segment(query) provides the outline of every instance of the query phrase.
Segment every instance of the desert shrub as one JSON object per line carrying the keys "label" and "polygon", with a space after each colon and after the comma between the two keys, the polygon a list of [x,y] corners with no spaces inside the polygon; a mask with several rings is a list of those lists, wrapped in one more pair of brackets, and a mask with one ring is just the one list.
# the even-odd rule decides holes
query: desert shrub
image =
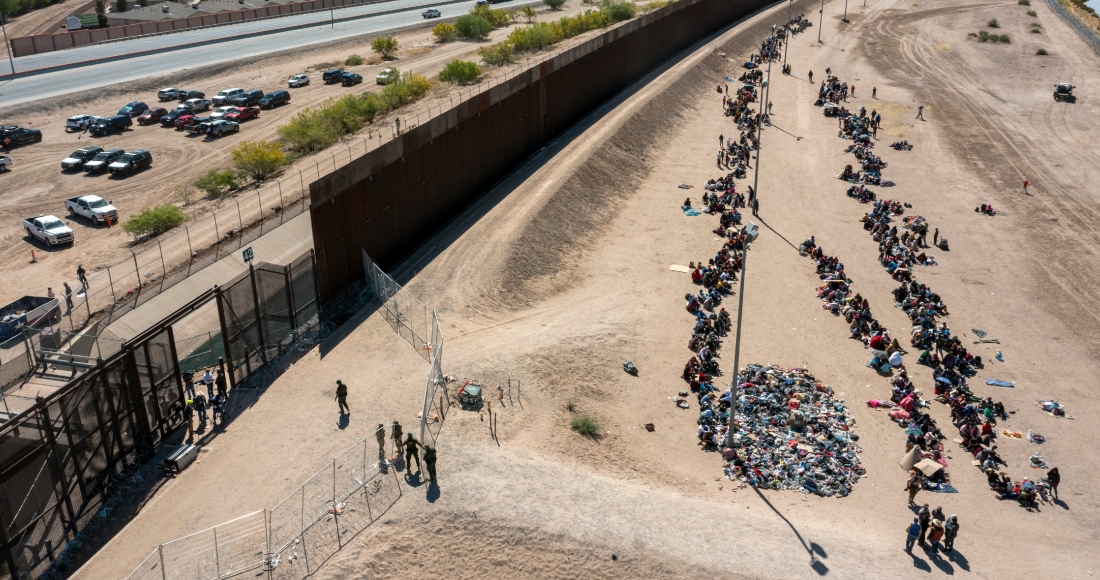
{"label": "desert shrub", "polygon": [[357,54],[353,54],[346,58],[344,65],[349,66],[358,66],[364,64],[364,58]]}
{"label": "desert shrub", "polygon": [[484,63],[491,66],[503,66],[507,64],[515,62],[514,51],[514,47],[508,40],[478,49],[478,53]]}
{"label": "desert shrub", "polygon": [[989,33],[983,30],[978,32],[977,37],[979,42],[987,42],[991,41],[996,42],[998,37],[995,35],[989,35]]}
{"label": "desert shrub", "polygon": [[974,32],[971,32],[966,36],[971,37],[977,37],[978,35],[978,34]]}
{"label": "desert shrub", "polygon": [[374,39],[371,43],[372,50],[380,55],[384,59],[392,59],[398,51],[399,45],[398,40],[393,36],[385,36]]}
{"label": "desert shrub", "polygon": [[470,83],[479,78],[482,72],[476,63],[468,61],[464,61],[455,59],[446,65],[439,74],[439,79],[444,82],[450,82],[462,84]]}
{"label": "desert shrub", "polygon": [[642,9],[643,11],[648,12],[656,10],[673,4],[675,0],[655,0],[647,3]]}
{"label": "desert shrub", "polygon": [[1049,55],[1049,52],[1045,49],[1041,48],[1036,51],[1036,55],[1044,56]]}
{"label": "desert shrub", "polygon": [[136,237],[142,235],[157,236],[185,222],[188,218],[180,208],[171,204],[163,204],[145,210],[129,218],[123,226],[124,231]]}
{"label": "desert shrub", "polygon": [[524,18],[528,24],[530,24],[537,19],[537,11],[532,7],[528,5],[523,7],[519,12],[520,17]]}
{"label": "desert shrub", "polygon": [[605,27],[610,23],[609,17],[601,11],[588,10],[583,13],[570,17],[563,17],[557,20],[556,23],[560,29],[562,37],[566,39],[571,38],[589,31]]}
{"label": "desert shrub", "polygon": [[538,22],[525,27],[515,29],[509,34],[508,39],[514,49],[519,51],[532,50],[539,50],[560,41],[562,37],[561,27],[556,23]]}
{"label": "desert shrub", "polygon": [[1030,6],[1030,0],[1018,0],[1018,5],[1026,6]]}
{"label": "desert shrub", "polygon": [[272,141],[243,141],[231,150],[231,155],[237,170],[257,181],[261,181],[273,173],[286,163],[285,156],[280,143]]}
{"label": "desert shrub", "polygon": [[469,14],[458,18],[455,22],[454,26],[456,35],[462,38],[470,40],[478,40],[487,38],[493,27],[491,23],[483,17],[478,15]]}
{"label": "desert shrub", "polygon": [[[995,39],[999,42],[1009,44],[1007,43],[1011,43],[1011,40],[1008,34],[1003,34]],[[992,34],[991,37],[992,39]]]}
{"label": "desert shrub", "polygon": [[990,28],[999,28],[999,22],[994,18],[987,22],[987,26]]}
{"label": "desert shrub", "polygon": [[590,437],[595,437],[599,435],[600,429],[599,423],[594,419],[587,415],[580,415],[572,418],[570,424],[572,430],[582,435]]}
{"label": "desert shrub", "polygon": [[543,0],[543,3],[549,7],[553,10],[560,10],[564,5],[566,0]]}
{"label": "desert shrub", "polygon": [[203,192],[208,199],[218,199],[228,191],[238,187],[237,181],[237,177],[234,171],[230,170],[216,171],[218,170],[210,170],[207,174],[195,180],[192,184],[195,188]]}
{"label": "desert shrub", "polygon": [[432,29],[432,33],[438,42],[444,43],[453,40],[456,34],[455,27],[454,25],[447,23],[439,23]]}
{"label": "desert shrub", "polygon": [[1031,10],[1032,11],[1028,11],[1026,14],[1031,17],[1037,17],[1037,13],[1035,11]]}
{"label": "desert shrub", "polygon": [[509,12],[503,9],[493,9],[485,5],[475,6],[468,15],[479,16],[488,21],[493,28],[495,28],[509,24],[513,18]]}
{"label": "desert shrub", "polygon": [[617,22],[633,18],[636,14],[636,8],[633,3],[623,0],[602,0],[600,3],[600,11],[607,16],[611,22]]}

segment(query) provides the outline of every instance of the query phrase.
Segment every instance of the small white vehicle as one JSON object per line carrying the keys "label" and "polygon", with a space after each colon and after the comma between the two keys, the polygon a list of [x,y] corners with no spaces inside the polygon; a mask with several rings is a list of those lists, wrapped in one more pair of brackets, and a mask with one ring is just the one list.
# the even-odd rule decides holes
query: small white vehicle
{"label": "small white vehicle", "polygon": [[67,119],[65,127],[67,132],[76,131],[84,131],[101,117],[84,114],[71,116]]}
{"label": "small white vehicle", "polygon": [[299,74],[295,75],[288,80],[288,88],[297,88],[309,85],[310,83],[310,79],[308,74]]}
{"label": "small white vehicle", "polygon": [[195,112],[205,111],[209,109],[211,105],[211,101],[209,100],[196,98],[194,99],[190,99],[181,104],[185,106]]}
{"label": "small white vehicle", "polygon": [[65,205],[70,215],[74,217],[79,215],[92,221],[94,224],[107,223],[108,219],[112,223],[118,223],[118,212],[116,208],[107,201],[95,195],[87,195],[65,199]]}
{"label": "small white vehicle", "polygon": [[392,67],[388,67],[380,71],[376,76],[376,83],[379,85],[388,85],[393,83],[400,79],[398,70]]}
{"label": "small white vehicle", "polygon": [[162,101],[173,100],[178,99],[181,93],[181,90],[177,88],[162,88],[158,93],[158,100]]}
{"label": "small white vehicle", "polygon": [[210,119],[221,119],[225,117],[229,113],[237,111],[238,107],[234,106],[222,106],[210,114]]}
{"label": "small white vehicle", "polygon": [[32,218],[28,218],[23,221],[24,228],[27,234],[43,242],[49,247],[74,243],[75,238],[73,231],[61,220],[55,216],[49,215],[41,215]]}
{"label": "small white vehicle", "polygon": [[4,172],[9,171],[12,163],[10,157],[4,156],[0,156],[0,173]]}

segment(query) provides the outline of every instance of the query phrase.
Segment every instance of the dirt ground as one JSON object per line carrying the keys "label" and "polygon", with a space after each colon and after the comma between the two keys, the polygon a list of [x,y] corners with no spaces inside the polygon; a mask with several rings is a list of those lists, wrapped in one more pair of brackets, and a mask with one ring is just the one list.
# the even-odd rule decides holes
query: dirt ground
{"label": "dirt ground", "polygon": [[[16,124],[42,130],[43,142],[2,152],[12,158],[13,170],[0,176],[6,194],[0,200],[0,210],[10,217],[0,227],[0,305],[23,295],[44,295],[47,286],[59,287],[62,280],[74,281],[76,265],[82,263],[90,275],[128,256],[131,237],[120,228],[93,226],[80,218],[67,220],[75,232],[76,246],[51,249],[25,235],[21,219],[44,213],[66,218],[64,199],[78,195],[97,194],[115,203],[122,220],[156,204],[180,203],[190,216],[204,216],[227,201],[207,202],[198,194],[187,204],[180,189],[212,169],[228,169],[232,164],[229,151],[243,140],[276,139],[276,128],[301,110],[353,91],[379,90],[372,80],[386,65],[434,77],[445,64],[455,58],[477,61],[478,42],[435,43],[428,26],[397,35],[402,48],[395,61],[383,63],[370,51],[371,35],[302,51],[193,70],[166,77],[146,79],[12,107],[0,107],[0,124]],[[210,98],[225,87],[261,88],[264,92],[285,88],[288,77],[303,72],[311,73],[311,86],[291,90],[292,103],[262,112],[258,118],[244,122],[240,134],[209,140],[158,124],[140,127],[136,122],[130,130],[101,137],[64,131],[67,117],[78,114],[112,115],[128,102],[139,101],[174,110],[176,101],[157,102],[156,91],[166,85],[202,91]],[[61,172],[60,161],[79,148],[94,145],[128,150],[147,149],[154,155],[153,167],[127,178]],[[362,74],[366,82],[353,88],[322,84],[320,72],[343,62],[351,53],[363,56],[368,64],[344,68]],[[455,92],[469,89],[439,82],[427,98],[407,109],[420,110],[446,102]],[[378,120],[345,141],[358,142],[370,131],[390,131],[390,117],[406,114],[404,109]],[[561,11],[538,10],[544,20],[580,12],[588,6],[573,0]],[[284,171],[289,174],[302,167],[313,167],[316,156],[305,156]],[[483,83],[506,70],[484,68]],[[508,35],[510,26],[492,32],[490,42]],[[36,252],[37,263],[30,264],[31,250]],[[344,153],[343,143],[333,146]]]}
{"label": "dirt ground", "polygon": [[[748,20],[610,106],[592,123],[540,154],[396,273],[443,321],[446,374],[521,377],[523,404],[498,406],[496,439],[485,417],[453,408],[442,429],[437,490],[408,477],[402,500],[325,564],[317,577],[607,577],[856,578],[871,577],[1086,578],[1095,573],[1099,506],[1089,491],[1100,474],[1091,456],[1098,405],[1086,389],[1098,372],[1096,194],[1088,185],[1098,163],[1088,137],[1096,132],[1098,57],[1041,3],[1034,4],[1043,33],[1030,35],[1026,8],[1013,3],[868,1],[868,7],[849,6],[850,25],[840,22],[843,3],[827,4],[821,46],[817,26],[794,38],[789,53],[793,76],[773,75],[774,129],[764,130],[760,184],[760,234],[749,259],[741,361],[807,367],[851,406],[868,474],[846,499],[825,499],[793,492],[759,492],[719,480],[721,461],[695,444],[695,412],[675,408],[691,319],[681,306],[691,280],[668,266],[708,258],[718,245],[712,216],[687,217],[680,211],[684,181],[697,201],[706,180],[724,173],[712,166],[717,134],[735,134],[713,89],[787,12],[782,6]],[[796,249],[812,233],[828,253],[841,257],[854,284],[889,329],[906,328],[904,313],[889,307],[893,283],[876,261],[877,247],[857,221],[867,208],[844,196],[847,184],[833,178],[850,159],[832,121],[812,106],[817,86],[805,81],[807,69],[820,79],[827,67],[858,87],[849,107],[877,108],[887,124],[877,143],[896,188],[877,188],[881,196],[907,201],[951,242],[951,252],[931,252],[940,264],[917,272],[950,307],[949,325],[969,341],[978,327],[999,340],[1004,363],[981,351],[988,367],[970,382],[976,393],[1000,399],[1013,414],[1003,427],[1046,435],[1042,447],[1018,439],[999,442],[1013,478],[1042,476],[1026,462],[1038,450],[1064,474],[1060,501],[1029,512],[990,493],[981,473],[948,441],[948,471],[959,494],[920,494],[917,499],[959,516],[961,531],[952,554],[903,553],[904,528],[913,516],[905,501],[902,430],[863,401],[888,397],[888,383],[864,365],[871,354],[846,336],[846,325],[821,311],[813,266]],[[117,578],[139,563],[157,544],[275,503],[335,454],[392,417],[411,425],[428,366],[369,308],[297,364],[243,412],[192,467],[159,491],[138,517],[79,573],[81,578]],[[587,440],[569,431],[569,405],[600,420],[602,437]],[[1013,44],[983,45],[966,37],[995,16]],[[339,423],[333,396],[336,378],[350,384],[350,423]],[[1077,103],[1052,103],[1051,88],[1058,81],[1077,84]],[[1033,405],[1037,399],[1060,399],[1074,419],[1052,417]],[[894,152],[885,146],[902,137],[916,145],[912,152]],[[915,366],[917,385],[930,394],[931,374]],[[971,210],[990,202],[1001,212],[991,219]],[[1016,382],[1012,389],[985,386],[984,377]],[[934,402],[930,412],[947,427],[947,408]],[[620,371],[626,358],[641,369],[636,379]],[[1031,196],[1019,192],[1022,177],[1032,180]],[[733,366],[729,339],[722,366]],[[913,119],[920,104],[927,122]]]}

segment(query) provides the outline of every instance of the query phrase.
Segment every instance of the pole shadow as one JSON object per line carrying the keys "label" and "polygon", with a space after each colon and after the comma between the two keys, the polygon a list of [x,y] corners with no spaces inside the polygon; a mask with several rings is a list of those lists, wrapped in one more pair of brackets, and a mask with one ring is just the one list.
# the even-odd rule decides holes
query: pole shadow
{"label": "pole shadow", "polygon": [[827,553],[821,546],[813,542],[807,543],[795,526],[778,510],[756,486],[752,486],[752,488],[763,502],[788,525],[810,557],[810,567],[818,574],[822,576],[828,574],[829,568],[819,558],[827,558]]}

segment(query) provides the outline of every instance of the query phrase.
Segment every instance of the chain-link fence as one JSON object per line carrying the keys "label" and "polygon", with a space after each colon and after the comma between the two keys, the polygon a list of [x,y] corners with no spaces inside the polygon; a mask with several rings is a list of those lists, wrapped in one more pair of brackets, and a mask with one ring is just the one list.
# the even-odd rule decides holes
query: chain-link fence
{"label": "chain-link fence", "polygon": [[367,289],[381,303],[386,320],[400,336],[410,343],[425,359],[431,362],[432,329],[429,320],[427,307],[381,270],[363,249],[362,253]]}
{"label": "chain-link fence", "polygon": [[304,483],[270,510],[262,510],[214,527],[161,545],[129,576],[127,580],[182,580],[227,578],[262,568],[263,572],[252,572],[270,579],[302,579],[316,572],[321,564],[353,537],[383,515],[401,496],[399,480],[385,459],[385,437],[392,427],[390,422],[335,457]]}
{"label": "chain-link fence", "polygon": [[1057,0],[1046,0],[1051,9],[1068,24],[1077,31],[1084,40],[1100,55],[1100,35],[1067,9]]}

